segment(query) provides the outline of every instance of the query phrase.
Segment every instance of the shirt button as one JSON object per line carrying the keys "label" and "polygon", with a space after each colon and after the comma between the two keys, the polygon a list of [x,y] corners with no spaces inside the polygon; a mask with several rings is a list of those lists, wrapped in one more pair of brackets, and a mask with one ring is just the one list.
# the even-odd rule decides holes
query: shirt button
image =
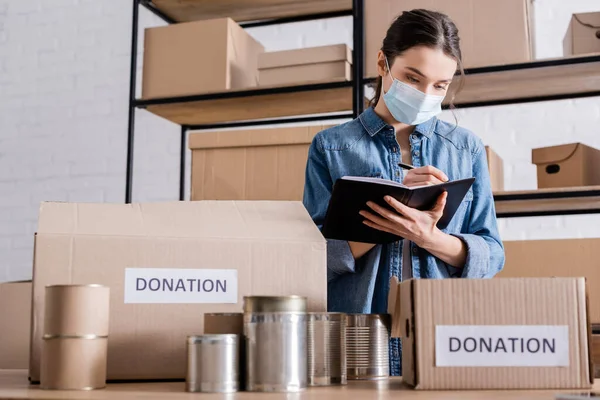
{"label": "shirt button", "polygon": [[415,150],[414,155],[418,157],[420,155],[420,151],[416,151]]}
{"label": "shirt button", "polygon": [[412,134],[411,137],[412,140],[416,140],[416,135]]}
{"label": "shirt button", "polygon": [[413,247],[412,249],[412,253],[415,255],[419,254],[418,253],[418,249],[417,247]]}
{"label": "shirt button", "polygon": [[397,147],[393,147],[392,150],[393,153],[395,153],[399,150],[398,149]]}

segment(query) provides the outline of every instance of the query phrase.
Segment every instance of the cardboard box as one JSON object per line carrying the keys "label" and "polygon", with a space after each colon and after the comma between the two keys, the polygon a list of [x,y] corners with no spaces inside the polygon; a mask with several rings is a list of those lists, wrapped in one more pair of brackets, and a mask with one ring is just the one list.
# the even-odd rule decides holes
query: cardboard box
{"label": "cardboard box", "polygon": [[537,166],[537,188],[556,188],[600,185],[600,150],[585,145],[581,143],[573,143],[569,144],[533,149],[532,152],[532,163]]}
{"label": "cardboard box", "polygon": [[[506,0],[502,1],[492,0],[368,0],[365,7],[365,77],[377,77],[377,53],[381,48],[384,37],[393,20],[406,10],[419,9],[428,9],[446,13],[458,26],[464,68],[532,61],[532,30],[530,19],[532,19],[531,0]],[[508,23],[511,29],[506,29]]]}
{"label": "cardboard box", "polygon": [[590,388],[594,379],[590,359],[590,343],[591,329],[587,315],[586,287],[584,278],[496,278],[492,279],[473,279],[409,280],[400,284],[393,278],[391,291],[392,337],[402,337],[402,360],[403,380],[418,389],[452,390],[457,389],[559,389]]}
{"label": "cardboard box", "polygon": [[600,12],[592,12],[588,13],[579,13],[573,14],[563,42],[564,56],[587,54],[594,53],[600,53]]}
{"label": "cardboard box", "polygon": [[0,370],[5,369],[27,369],[29,364],[29,341],[31,321],[31,311],[32,285],[31,281],[22,281],[18,282],[10,282],[0,283]]}
{"label": "cardboard box", "polygon": [[142,91],[142,98],[147,99],[191,95],[242,89],[258,86],[258,55],[265,50],[262,45],[251,37],[242,27],[229,18],[211,20],[176,24],[146,29],[145,34]]}
{"label": "cardboard box", "polygon": [[502,158],[489,146],[485,146],[487,160],[488,162],[488,169],[490,177],[491,186],[493,191],[504,191],[504,166]]}
{"label": "cardboard box", "polygon": [[566,239],[511,241],[504,241],[506,262],[503,268],[496,276],[501,277],[585,277],[589,289],[590,303],[590,319],[593,324],[600,324],[600,270],[597,266],[600,259],[600,239],[596,238],[588,239]]}
{"label": "cardboard box", "polygon": [[202,334],[205,312],[242,312],[244,295],[299,295],[308,297],[308,308],[325,312],[327,299],[326,258],[326,242],[300,202],[265,202],[204,201],[139,204],[107,204],[43,203],[40,209],[38,230],[35,240],[32,346],[30,376],[33,381],[39,381],[41,337],[43,331],[44,289],[46,285],[71,283],[84,284],[99,283],[110,287],[110,311],[107,376],[109,380],[184,379],[186,374],[186,335]]}
{"label": "cardboard box", "polygon": [[189,147],[192,152],[191,183],[191,200],[302,200],[305,178],[306,165],[310,143],[316,134],[329,126],[310,126],[230,131],[219,131],[189,134]]}
{"label": "cardboard box", "polygon": [[323,46],[282,51],[262,53],[259,57],[259,86],[280,86],[316,82],[351,80],[352,51],[346,44],[337,44],[339,45]]}

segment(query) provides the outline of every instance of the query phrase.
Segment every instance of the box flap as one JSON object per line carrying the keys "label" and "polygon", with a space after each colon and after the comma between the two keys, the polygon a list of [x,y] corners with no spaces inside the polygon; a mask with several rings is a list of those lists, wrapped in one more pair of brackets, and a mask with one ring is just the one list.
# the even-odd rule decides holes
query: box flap
{"label": "box flap", "polygon": [[538,165],[563,162],[573,156],[580,147],[580,143],[573,143],[569,144],[554,146],[539,148],[532,150],[532,163]]}
{"label": "box flap", "polygon": [[314,47],[262,53],[259,55],[258,68],[263,69],[275,68],[295,65],[341,61],[346,61],[352,64],[352,50],[345,44],[339,44],[335,45],[331,45]]}
{"label": "box flap", "polygon": [[251,239],[279,241],[315,242],[322,243],[324,239],[301,202],[289,201],[195,201],[191,202],[172,202],[137,204],[110,204],[43,202],[40,208],[37,234],[96,235],[167,237],[228,239]]}
{"label": "box flap", "polygon": [[573,13],[573,22],[580,26],[581,28],[588,29],[593,32],[597,31],[600,27],[600,12],[590,12],[586,13]]}
{"label": "box flap", "polygon": [[216,131],[195,133],[189,135],[189,148],[193,150],[198,149],[223,148],[248,147],[268,146],[298,144],[310,144],[315,135],[327,127],[320,125],[311,126],[280,128],[273,128],[248,130],[230,131]]}

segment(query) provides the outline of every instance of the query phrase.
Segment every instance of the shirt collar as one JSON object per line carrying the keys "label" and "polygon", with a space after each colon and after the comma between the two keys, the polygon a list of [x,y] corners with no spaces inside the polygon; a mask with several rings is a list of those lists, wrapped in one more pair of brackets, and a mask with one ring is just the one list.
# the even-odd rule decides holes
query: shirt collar
{"label": "shirt collar", "polygon": [[[360,114],[359,119],[361,123],[370,136],[374,136],[389,125],[376,114],[372,106],[370,107]],[[430,137],[433,133],[436,124],[437,118],[435,117],[415,126],[414,132]]]}

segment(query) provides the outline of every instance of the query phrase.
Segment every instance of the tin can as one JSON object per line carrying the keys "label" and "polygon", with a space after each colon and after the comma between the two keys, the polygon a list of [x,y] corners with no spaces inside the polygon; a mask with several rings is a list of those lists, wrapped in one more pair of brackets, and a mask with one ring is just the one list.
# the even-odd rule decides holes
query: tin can
{"label": "tin can", "polygon": [[349,314],[347,322],[346,335],[347,367],[347,378],[353,380],[368,380],[383,379],[389,376],[389,337],[390,316],[387,314]]}
{"label": "tin can", "polygon": [[244,297],[244,333],[246,344],[246,390],[261,392],[297,392],[305,390],[307,386],[307,327],[306,298],[295,296],[287,297]]}
{"label": "tin can", "polygon": [[308,353],[308,382],[309,386],[321,386],[341,384],[345,385],[347,381],[346,352],[346,330],[347,318],[345,314],[341,313],[314,313],[308,313],[308,327],[307,331]]}
{"label": "tin can", "polygon": [[186,391],[191,392],[203,392],[230,393],[239,391],[239,336],[235,334],[206,334],[197,336],[189,336],[187,340],[187,362]]}
{"label": "tin can", "polygon": [[104,388],[106,384],[107,346],[109,327],[109,315],[110,289],[105,286],[93,284],[87,285],[47,285],[45,292],[44,329],[41,357],[40,388],[44,389],[65,390],[90,390]]}

